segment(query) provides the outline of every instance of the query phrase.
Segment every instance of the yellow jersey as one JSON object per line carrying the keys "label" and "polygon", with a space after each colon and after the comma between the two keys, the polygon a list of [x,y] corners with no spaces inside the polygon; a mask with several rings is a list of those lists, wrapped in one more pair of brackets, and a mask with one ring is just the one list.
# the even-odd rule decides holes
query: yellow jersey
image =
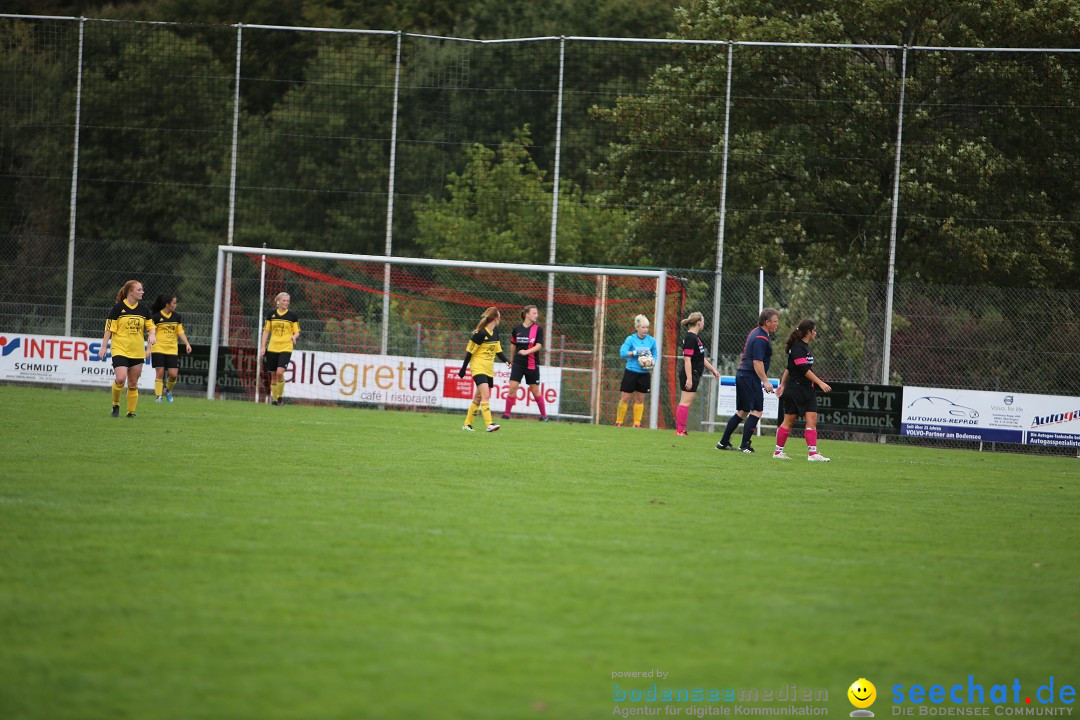
{"label": "yellow jersey", "polygon": [[501,344],[497,330],[482,329],[471,337],[465,352],[472,353],[469,366],[473,376],[482,375],[494,377],[494,358],[502,352]]}
{"label": "yellow jersey", "polygon": [[267,318],[263,330],[269,332],[269,339],[266,352],[292,352],[294,345],[291,337],[300,331],[298,316],[290,310],[283,311],[277,310]]}
{"label": "yellow jersey", "polygon": [[144,359],[146,355],[144,339],[147,332],[155,327],[149,306],[141,301],[133,306],[122,300],[116,304],[107,317],[105,329],[111,333],[111,355],[122,357]]}
{"label": "yellow jersey", "polygon": [[156,340],[150,352],[172,355],[178,355],[178,336],[186,335],[179,313],[168,314],[164,311],[159,311],[153,315],[153,321],[156,328]]}

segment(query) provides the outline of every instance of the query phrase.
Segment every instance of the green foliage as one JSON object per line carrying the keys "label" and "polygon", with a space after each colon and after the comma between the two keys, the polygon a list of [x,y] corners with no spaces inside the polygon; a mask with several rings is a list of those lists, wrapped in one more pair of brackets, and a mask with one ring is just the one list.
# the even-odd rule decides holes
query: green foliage
{"label": "green foliage", "polygon": [[[470,148],[464,172],[449,175],[446,199],[430,199],[417,214],[418,228],[417,245],[432,257],[475,259],[503,262],[547,263],[549,256],[553,187],[529,154],[529,131],[527,126],[495,151],[479,144]],[[568,180],[562,180],[559,194],[559,229],[556,261],[565,264],[602,262],[620,241],[624,217],[619,211],[603,207]]]}
{"label": "green foliage", "polygon": [[[245,114],[237,183],[245,190],[239,193],[237,233],[240,243],[358,253],[381,253],[384,240],[389,157],[387,144],[376,139],[388,137],[393,85],[386,83],[385,72],[392,59],[392,44],[380,39],[332,38],[321,43],[305,71],[305,83],[293,85],[265,119]],[[373,55],[374,62],[361,59]]]}
{"label": "green foliage", "polygon": [[[910,52],[901,183],[898,269],[902,276],[933,281],[1064,287],[1077,280],[1079,244],[1076,217],[1080,178],[1073,165],[1080,73],[1072,56]],[[774,272],[802,268],[833,277],[885,277],[901,65],[900,51],[738,47],[734,49],[726,262],[735,271],[761,265]],[[631,235],[636,257],[661,265],[703,265],[694,249],[715,240],[719,204],[724,107],[726,48],[685,46],[678,61],[656,70],[648,95],[623,98],[614,110],[599,113],[618,127],[624,139],[611,149],[609,199],[635,206]],[[740,0],[723,3],[698,0],[680,8],[678,36],[699,39],[758,41],[1072,47],[1080,12],[1074,2],[1042,0],[1020,13],[1010,1],[929,5],[887,0],[870,3],[774,3]]]}

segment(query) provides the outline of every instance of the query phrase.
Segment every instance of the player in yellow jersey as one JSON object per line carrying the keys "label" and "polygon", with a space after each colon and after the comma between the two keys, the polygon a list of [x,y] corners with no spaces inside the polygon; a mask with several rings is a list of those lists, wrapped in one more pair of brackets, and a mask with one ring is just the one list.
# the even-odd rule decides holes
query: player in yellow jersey
{"label": "player in yellow jersey", "polygon": [[99,358],[105,359],[110,340],[112,340],[112,359],[115,377],[112,387],[112,417],[119,417],[119,401],[126,381],[127,387],[127,418],[135,418],[138,399],[138,382],[147,352],[143,337],[147,335],[150,347],[156,342],[156,332],[151,310],[142,300],[144,289],[142,283],[136,280],[128,280],[118,293],[115,305],[107,317]]}
{"label": "player in yellow jersey", "polygon": [[[176,296],[171,294],[158,295],[152,307],[153,320],[157,334],[157,342],[151,346],[150,353],[155,374],[155,402],[162,403],[164,388],[164,398],[170,403],[174,401],[172,390],[176,385],[178,377],[179,340],[183,341],[188,355],[193,351],[186,337],[180,314],[176,312],[178,302]],[[164,378],[167,369],[169,378]]]}
{"label": "player in yellow jersey", "polygon": [[471,371],[476,390],[462,429],[468,431],[473,431],[472,423],[475,413],[480,410],[486,423],[486,432],[494,432],[500,429],[499,425],[493,423],[489,403],[490,394],[494,381],[494,361],[496,357],[509,367],[510,363],[507,357],[503,354],[497,328],[501,318],[499,310],[495,307],[489,307],[484,312],[467,346],[464,360],[458,376],[465,377],[467,366]]}
{"label": "player in yellow jersey", "polygon": [[275,300],[276,309],[266,319],[260,343],[260,354],[264,356],[264,370],[268,373],[273,406],[282,404],[285,381],[284,373],[291,359],[291,355],[300,332],[299,317],[289,309],[291,298],[287,292],[281,292],[276,295]]}

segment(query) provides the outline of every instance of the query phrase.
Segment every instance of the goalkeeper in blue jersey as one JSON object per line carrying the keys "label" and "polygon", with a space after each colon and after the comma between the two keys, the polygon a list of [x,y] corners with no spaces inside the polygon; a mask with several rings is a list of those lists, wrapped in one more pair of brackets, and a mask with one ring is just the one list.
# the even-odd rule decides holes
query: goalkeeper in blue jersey
{"label": "goalkeeper in blue jersey", "polygon": [[628,336],[620,348],[620,357],[626,361],[626,367],[620,387],[620,398],[615,426],[619,427],[623,425],[631,401],[633,401],[633,427],[641,427],[644,410],[644,397],[650,392],[651,382],[651,373],[659,357],[659,351],[655,339],[649,334],[650,324],[646,315],[640,314],[634,318],[635,333]]}

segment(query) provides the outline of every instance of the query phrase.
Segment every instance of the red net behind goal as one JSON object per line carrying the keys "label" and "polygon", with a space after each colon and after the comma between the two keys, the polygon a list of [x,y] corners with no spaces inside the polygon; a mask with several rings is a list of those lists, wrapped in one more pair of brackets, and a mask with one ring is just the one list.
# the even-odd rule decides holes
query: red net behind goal
{"label": "red net behind goal", "polygon": [[[291,308],[300,317],[301,331],[293,362],[308,362],[304,352],[450,361],[459,366],[469,337],[486,307],[497,306],[503,314],[499,329],[505,354],[510,355],[509,337],[525,306],[536,305],[545,335],[541,376],[559,375],[559,414],[570,418],[612,421],[625,362],[618,356],[619,346],[633,330],[633,317],[644,313],[656,327],[657,282],[656,278],[602,274],[555,274],[549,309],[548,273],[446,266],[390,265],[388,293],[384,288],[387,264],[343,259],[321,259],[251,255],[234,261],[228,335],[222,342],[230,347],[255,348],[266,314],[274,309],[273,299],[280,291],[291,294]],[[678,323],[684,312],[686,290],[681,280],[667,279],[661,370],[663,386],[661,425],[670,425],[670,406],[677,393],[672,362],[681,333]],[[330,389],[326,393],[305,392],[303,401],[320,402],[354,401]],[[245,388],[255,395],[255,377],[249,363],[236,364]],[[425,407],[387,397],[380,405],[403,407]],[[260,303],[260,265],[265,262],[263,295]],[[384,298],[388,300],[388,321],[384,324]]]}

